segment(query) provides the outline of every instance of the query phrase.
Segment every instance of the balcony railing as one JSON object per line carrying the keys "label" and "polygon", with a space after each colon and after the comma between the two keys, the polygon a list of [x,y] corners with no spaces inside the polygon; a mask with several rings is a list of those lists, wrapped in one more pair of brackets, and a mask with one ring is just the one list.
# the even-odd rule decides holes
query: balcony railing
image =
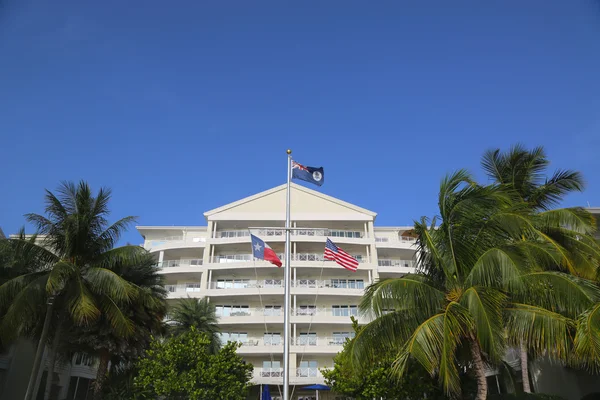
{"label": "balcony railing", "polygon": [[[235,263],[252,262],[254,258],[252,254],[234,254],[230,255],[218,255],[211,258],[211,263]],[[291,254],[292,261],[306,261],[327,262],[331,262],[323,258],[323,253],[298,253],[294,254]],[[364,255],[351,255],[360,263],[367,263],[369,259]],[[284,260],[285,255],[282,253],[278,253],[279,260]],[[259,262],[263,260],[255,260]]]}
{"label": "balcony railing", "polygon": [[258,307],[246,308],[242,308],[232,309],[229,311],[222,311],[217,307],[217,316],[222,317],[235,317],[258,316],[283,316],[283,309],[280,307],[278,308]]}
{"label": "balcony railing", "polygon": [[[218,255],[211,258],[211,263],[234,263],[249,262],[253,261],[253,254],[235,254],[233,255]],[[285,254],[281,253],[277,256],[283,260]],[[255,260],[258,261],[263,261],[261,260]]]}
{"label": "balcony railing", "polygon": [[155,264],[156,267],[161,268],[168,268],[184,266],[200,266],[204,263],[202,259],[184,259],[182,260],[164,260]]}
{"label": "balcony railing", "polygon": [[415,263],[411,260],[407,260],[387,259],[379,259],[378,262],[378,266],[383,267],[398,267],[413,268]]}
{"label": "balcony railing", "polygon": [[375,241],[379,243],[392,242],[413,243],[417,240],[415,238],[406,236],[397,237],[393,236],[395,237],[377,237],[376,236]]}
{"label": "balcony railing", "polygon": [[241,280],[223,281],[211,282],[210,287],[212,289],[233,289],[256,288],[276,288],[283,287],[283,279],[253,280],[249,280],[239,279]]}
{"label": "balcony railing", "polygon": [[365,287],[365,282],[362,280],[355,280],[335,279],[327,280],[305,279],[299,279],[292,282],[294,287],[305,288],[323,288],[346,289],[358,289],[363,290]]}
{"label": "balcony railing", "polygon": [[293,315],[298,316],[322,316],[343,317],[358,316],[358,308],[354,306],[349,308],[307,308],[298,307],[292,310]]}
{"label": "balcony railing", "polygon": [[201,292],[200,283],[187,283],[185,284],[173,284],[165,285],[165,288],[168,292],[173,293],[181,291],[188,292],[188,293],[195,292]]}
{"label": "balcony railing", "polygon": [[[254,368],[254,378],[280,378],[284,376],[283,368]],[[318,368],[296,368],[292,370],[290,376],[294,376],[297,378],[313,378],[315,377],[322,378],[322,375]]]}
{"label": "balcony railing", "polygon": [[[363,231],[344,230],[340,230],[320,228],[308,228],[304,229],[296,229],[290,232],[292,236],[307,237],[321,237],[344,238],[359,238],[357,239],[368,237]],[[246,229],[240,230],[228,230],[218,231],[214,234],[214,238],[218,239],[235,238],[242,238],[250,236],[250,231]],[[284,227],[279,229],[253,229],[252,234],[261,237],[285,237]]]}

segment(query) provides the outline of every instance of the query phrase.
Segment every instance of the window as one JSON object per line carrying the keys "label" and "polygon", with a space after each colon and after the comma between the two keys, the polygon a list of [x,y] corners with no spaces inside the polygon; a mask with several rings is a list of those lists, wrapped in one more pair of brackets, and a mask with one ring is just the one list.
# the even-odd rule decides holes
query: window
{"label": "window", "polygon": [[296,311],[296,315],[308,315],[313,316],[311,315],[316,315],[316,306],[312,305],[301,305]]}
{"label": "window", "polygon": [[76,353],[74,364],[77,366],[92,366],[94,362],[94,358],[86,354],[78,353]]}
{"label": "window", "polygon": [[333,316],[358,316],[358,312],[357,307],[356,305],[333,305],[332,308]]}
{"label": "window", "polygon": [[263,335],[263,339],[264,345],[281,345],[282,341],[281,340],[281,334],[279,333],[266,333]]}
{"label": "window", "polygon": [[332,339],[331,344],[338,345],[343,345],[345,342],[347,338],[354,338],[355,334],[355,332],[333,332],[332,335]]}
{"label": "window", "polygon": [[261,372],[261,376],[266,377],[280,377],[282,376],[281,365],[280,361],[263,361],[262,371]]}
{"label": "window", "polygon": [[315,377],[317,376],[318,368],[318,362],[314,360],[310,360],[308,361],[301,361],[298,369],[297,370],[297,376],[300,377]]}
{"label": "window", "polygon": [[270,305],[272,306],[265,306],[264,311],[264,316],[281,316],[282,314],[281,315],[282,306],[276,306]]}
{"label": "window", "polygon": [[305,345],[312,346],[316,346],[317,344],[317,334],[315,333],[300,333],[300,337],[298,339],[298,345],[304,346]]}

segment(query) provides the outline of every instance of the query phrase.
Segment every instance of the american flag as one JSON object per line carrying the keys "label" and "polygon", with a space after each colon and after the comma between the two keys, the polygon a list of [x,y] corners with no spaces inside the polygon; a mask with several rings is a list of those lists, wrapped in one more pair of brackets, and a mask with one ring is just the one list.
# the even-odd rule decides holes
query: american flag
{"label": "american flag", "polygon": [[327,260],[335,261],[336,263],[349,270],[356,272],[357,270],[359,262],[349,254],[338,247],[328,238],[326,242],[324,253],[324,258]]}

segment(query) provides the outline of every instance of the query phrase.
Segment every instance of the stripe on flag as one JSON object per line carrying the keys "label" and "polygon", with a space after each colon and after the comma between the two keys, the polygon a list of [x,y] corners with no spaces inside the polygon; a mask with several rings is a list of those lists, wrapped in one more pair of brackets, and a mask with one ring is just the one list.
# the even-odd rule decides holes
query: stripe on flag
{"label": "stripe on flag", "polygon": [[324,254],[324,258],[327,260],[334,261],[338,264],[347,269],[356,272],[357,270],[359,262],[349,254],[340,248],[335,245],[328,237],[326,243]]}

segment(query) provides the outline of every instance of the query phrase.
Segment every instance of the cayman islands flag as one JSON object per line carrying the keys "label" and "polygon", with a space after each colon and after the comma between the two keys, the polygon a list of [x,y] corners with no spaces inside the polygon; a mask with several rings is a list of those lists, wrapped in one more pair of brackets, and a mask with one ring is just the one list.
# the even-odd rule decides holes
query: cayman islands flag
{"label": "cayman islands flag", "polygon": [[282,262],[274,251],[261,239],[251,234],[252,251],[255,258],[267,261],[279,267],[282,267]]}
{"label": "cayman islands flag", "polygon": [[324,170],[322,166],[318,168],[314,167],[305,166],[292,160],[292,178],[297,179],[303,180],[314,184],[318,186],[322,186],[324,182]]}

